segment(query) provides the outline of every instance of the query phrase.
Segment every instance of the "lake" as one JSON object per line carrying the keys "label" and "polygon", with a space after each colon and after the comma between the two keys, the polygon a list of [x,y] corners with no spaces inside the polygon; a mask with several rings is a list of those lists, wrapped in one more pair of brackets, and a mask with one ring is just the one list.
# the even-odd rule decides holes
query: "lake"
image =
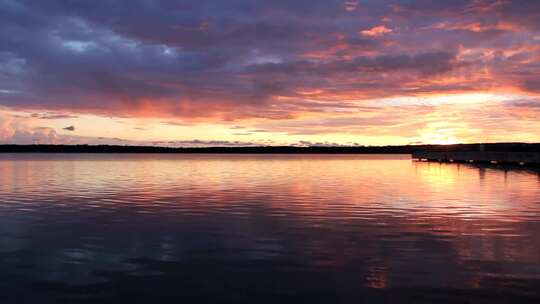
{"label": "lake", "polygon": [[505,170],[499,167],[413,162],[408,155],[294,155],[98,154],[0,154],[0,303],[366,303],[540,303],[540,173],[521,169]]}

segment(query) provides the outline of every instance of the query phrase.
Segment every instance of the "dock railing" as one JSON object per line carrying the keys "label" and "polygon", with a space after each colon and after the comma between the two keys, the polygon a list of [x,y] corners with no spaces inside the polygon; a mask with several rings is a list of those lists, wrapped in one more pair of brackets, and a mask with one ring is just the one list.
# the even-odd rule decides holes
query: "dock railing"
{"label": "dock railing", "polygon": [[411,155],[414,160],[423,161],[454,162],[469,162],[492,163],[540,166],[540,153],[534,152],[492,152],[472,151],[470,152],[415,152]]}

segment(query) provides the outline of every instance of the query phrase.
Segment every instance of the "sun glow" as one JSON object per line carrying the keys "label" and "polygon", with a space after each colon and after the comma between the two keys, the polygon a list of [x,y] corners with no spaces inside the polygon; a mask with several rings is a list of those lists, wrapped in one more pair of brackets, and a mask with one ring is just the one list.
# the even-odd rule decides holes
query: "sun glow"
{"label": "sun glow", "polygon": [[[429,144],[449,145],[453,144],[457,144],[463,141],[463,138],[458,138],[456,132],[459,132],[459,128],[442,127],[437,128],[434,126],[428,129],[423,131],[420,137],[422,143]],[[438,123],[433,125],[439,125]]]}
{"label": "sun glow", "polygon": [[431,140],[427,143],[433,144],[442,145],[447,145],[458,144],[459,142],[459,140],[455,137],[445,137],[447,138],[442,138]]}

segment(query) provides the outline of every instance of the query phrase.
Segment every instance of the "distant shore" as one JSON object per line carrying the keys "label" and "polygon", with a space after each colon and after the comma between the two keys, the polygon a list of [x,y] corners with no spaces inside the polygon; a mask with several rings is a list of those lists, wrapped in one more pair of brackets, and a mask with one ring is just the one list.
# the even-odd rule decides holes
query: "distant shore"
{"label": "distant shore", "polygon": [[231,147],[175,147],[141,146],[99,145],[0,145],[0,153],[204,153],[267,154],[379,154],[411,154],[417,152],[460,152],[475,151],[512,152],[540,152],[540,143],[490,143],[484,144],[477,143],[473,144],[439,145],[417,145],[361,146],[310,146],[306,147],[292,146],[253,146]]}

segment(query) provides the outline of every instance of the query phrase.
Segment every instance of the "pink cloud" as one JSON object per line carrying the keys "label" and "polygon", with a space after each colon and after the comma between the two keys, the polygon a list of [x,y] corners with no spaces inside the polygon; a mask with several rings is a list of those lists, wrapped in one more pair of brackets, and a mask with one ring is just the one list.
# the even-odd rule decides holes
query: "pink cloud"
{"label": "pink cloud", "polygon": [[46,127],[34,127],[30,122],[32,118],[19,117],[0,111],[0,143],[34,144],[54,144],[58,142],[58,136],[55,131],[56,130]]}
{"label": "pink cloud", "polygon": [[372,37],[379,37],[392,32],[394,31],[390,28],[386,27],[386,25],[380,25],[369,29],[360,31],[361,34],[365,36]]}

